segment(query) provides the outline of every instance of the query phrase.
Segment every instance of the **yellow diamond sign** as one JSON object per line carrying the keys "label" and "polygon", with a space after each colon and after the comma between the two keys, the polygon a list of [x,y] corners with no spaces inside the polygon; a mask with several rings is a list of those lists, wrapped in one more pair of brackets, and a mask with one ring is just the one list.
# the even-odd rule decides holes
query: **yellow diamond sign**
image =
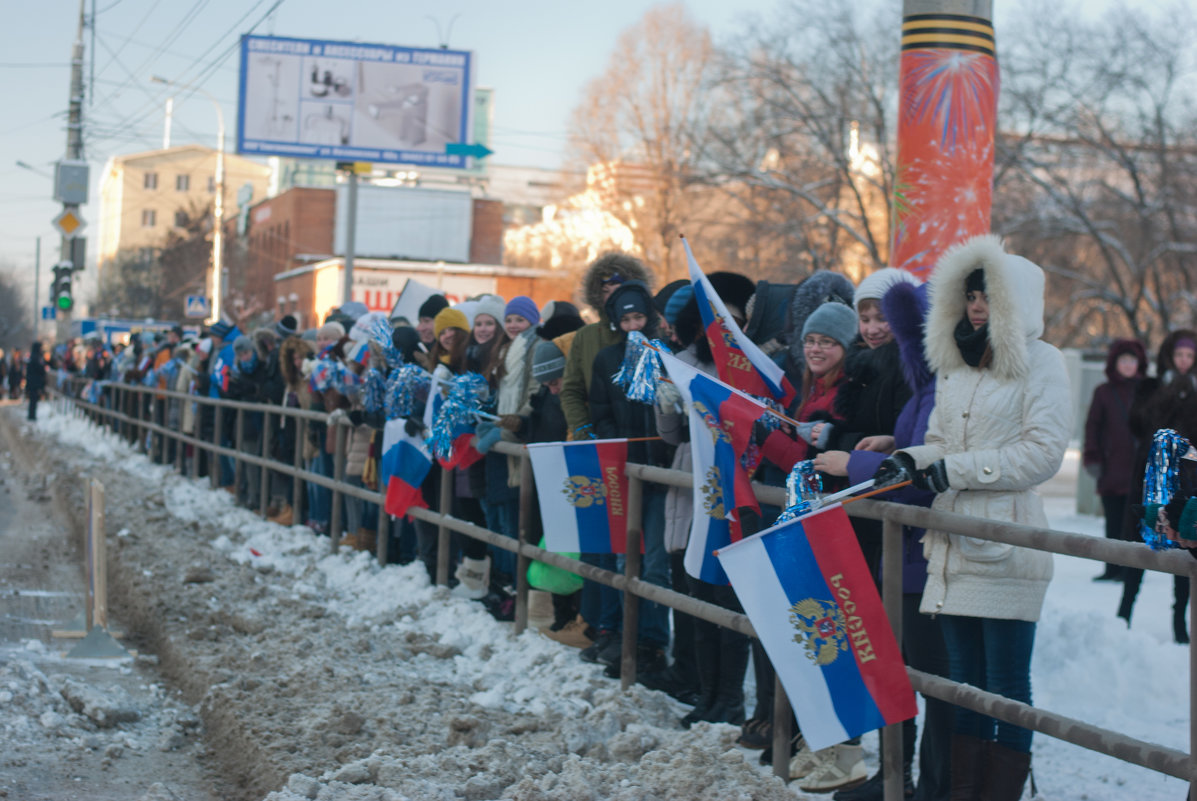
{"label": "yellow diamond sign", "polygon": [[68,209],[66,209],[51,221],[52,223],[59,232],[65,237],[72,238],[78,235],[87,225],[86,221],[78,214]]}

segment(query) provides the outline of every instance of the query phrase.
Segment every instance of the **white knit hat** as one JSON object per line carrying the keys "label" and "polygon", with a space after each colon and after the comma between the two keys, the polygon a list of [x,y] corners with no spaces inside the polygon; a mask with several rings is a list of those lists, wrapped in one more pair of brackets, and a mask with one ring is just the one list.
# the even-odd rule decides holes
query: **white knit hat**
{"label": "white knit hat", "polygon": [[862,279],[854,294],[854,306],[858,310],[862,300],[871,300],[880,301],[889,289],[895,285],[902,282],[910,283],[916,286],[922,283],[919,279],[909,272],[898,268],[886,267],[874,272]]}

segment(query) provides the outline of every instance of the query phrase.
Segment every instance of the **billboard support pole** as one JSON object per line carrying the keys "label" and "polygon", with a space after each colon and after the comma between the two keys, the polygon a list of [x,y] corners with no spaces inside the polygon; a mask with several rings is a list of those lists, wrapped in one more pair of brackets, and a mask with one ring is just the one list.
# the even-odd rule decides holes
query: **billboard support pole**
{"label": "billboard support pole", "polygon": [[354,165],[350,164],[348,172],[348,182],[346,224],[347,228],[346,233],[342,293],[342,305],[352,300],[353,273],[356,242],[356,227],[358,184],[358,176]]}

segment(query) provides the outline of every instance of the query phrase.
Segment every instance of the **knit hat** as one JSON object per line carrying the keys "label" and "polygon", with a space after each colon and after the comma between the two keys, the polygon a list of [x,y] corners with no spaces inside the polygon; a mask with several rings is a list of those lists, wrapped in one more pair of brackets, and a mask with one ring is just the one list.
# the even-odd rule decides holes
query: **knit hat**
{"label": "knit hat", "polygon": [[532,376],[539,382],[546,383],[556,378],[563,376],[566,360],[564,355],[558,346],[551,341],[543,340],[536,345],[533,356],[532,365]]}
{"label": "knit hat", "polygon": [[420,307],[417,314],[418,318],[435,318],[438,313],[443,309],[448,307],[449,303],[445,296],[441,294],[434,294],[426,299]]}
{"label": "knit hat", "polygon": [[474,319],[475,323],[478,314],[485,314],[493,317],[500,326],[504,323],[505,315],[506,305],[503,299],[497,295],[487,294],[478,298],[476,302],[477,304],[474,314]]}
{"label": "knit hat", "polygon": [[410,326],[397,326],[392,333],[392,344],[400,353],[403,357],[405,361],[411,362],[420,344],[420,338],[418,332]]}
{"label": "knit hat", "polygon": [[839,302],[831,301],[822,304],[809,315],[803,327],[802,334],[803,338],[812,333],[833,338],[847,349],[856,338],[858,326],[857,315],[852,308]]}
{"label": "knit hat", "polygon": [[521,316],[533,326],[539,325],[540,317],[540,313],[534,301],[527,296],[520,295],[514,297],[506,304],[504,316],[513,314]]}
{"label": "knit hat", "polygon": [[363,303],[356,301],[351,301],[343,304],[338,310],[339,313],[355,321],[369,311],[368,307]]}
{"label": "knit hat", "polygon": [[976,268],[966,277],[965,292],[985,292],[985,285],[984,270],[980,268]]}
{"label": "knit hat", "polygon": [[233,343],[233,349],[235,353],[253,352],[254,348],[253,340],[249,337],[241,334]]}
{"label": "knit hat", "polygon": [[205,357],[209,356],[213,347],[213,340],[210,338],[205,338],[200,340],[195,349]]}
{"label": "knit hat", "polygon": [[437,313],[434,319],[434,335],[437,339],[443,331],[448,328],[458,328],[467,331],[469,330],[469,322],[466,316],[462,311],[450,307],[446,307]]}
{"label": "knit hat", "polygon": [[624,314],[633,313],[640,313],[651,319],[655,312],[647,286],[639,281],[625,281],[610,296],[605,305],[608,319],[617,326]]}
{"label": "knit hat", "polygon": [[275,332],[282,338],[295,335],[297,331],[298,324],[296,318],[292,315],[288,314],[275,323]]}
{"label": "knit hat", "polygon": [[541,319],[547,321],[562,316],[581,317],[578,309],[573,303],[563,300],[550,300],[543,308],[541,314]]}
{"label": "knit hat", "polygon": [[333,321],[329,321],[324,324],[318,329],[317,338],[327,340],[339,340],[345,336],[345,329],[339,322]]}
{"label": "knit hat", "polygon": [[679,314],[684,307],[694,296],[693,286],[688,284],[676,290],[671,296],[665,306],[663,313],[667,321],[671,326],[676,325]]}
{"label": "knit hat", "polygon": [[921,282],[912,274],[906,270],[890,267],[886,267],[878,270],[865,277],[856,288],[854,296],[854,306],[858,311],[862,301],[867,300],[880,301],[888,290],[896,284],[902,282],[910,283],[917,286]]}
{"label": "knit hat", "polygon": [[654,297],[654,305],[661,314],[664,315],[667,304],[676,292],[685,287],[689,287],[690,283],[689,279],[677,279],[659,290]]}
{"label": "knit hat", "polygon": [[209,327],[209,331],[212,336],[224,339],[235,327],[233,324],[222,319],[214,323]]}

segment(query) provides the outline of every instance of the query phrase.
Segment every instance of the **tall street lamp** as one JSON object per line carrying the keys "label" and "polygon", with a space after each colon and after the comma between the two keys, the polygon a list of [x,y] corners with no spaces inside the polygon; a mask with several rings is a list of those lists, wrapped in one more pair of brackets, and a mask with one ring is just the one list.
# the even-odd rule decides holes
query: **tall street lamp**
{"label": "tall street lamp", "polygon": [[223,112],[220,104],[212,94],[197,86],[180,84],[158,76],[153,76],[150,81],[174,87],[180,90],[192,90],[201,93],[211,101],[217,113],[218,129],[218,142],[215,181],[216,193],[213,212],[214,224],[212,262],[212,275],[210,283],[212,290],[212,299],[211,314],[207,322],[211,324],[216,322],[221,318],[222,296],[222,255],[225,130]]}

